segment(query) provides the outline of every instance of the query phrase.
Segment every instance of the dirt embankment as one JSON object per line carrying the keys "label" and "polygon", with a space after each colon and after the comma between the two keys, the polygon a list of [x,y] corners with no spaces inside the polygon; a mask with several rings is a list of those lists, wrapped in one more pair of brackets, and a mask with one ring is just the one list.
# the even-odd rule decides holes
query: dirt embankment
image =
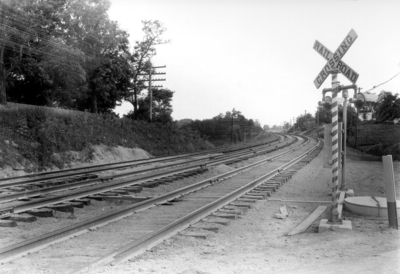
{"label": "dirt embankment", "polygon": [[[137,148],[132,149],[119,146],[115,147],[110,147],[103,145],[91,146],[92,153],[89,160],[85,152],[70,151],[63,154],[63,157],[68,157],[68,164],[64,167],[70,168],[79,167],[102,164],[110,163],[114,162],[123,161],[147,159],[153,156],[141,149]],[[28,165],[27,167],[14,160],[14,162],[10,165],[6,165],[0,168],[0,178],[4,178],[24,175],[31,172],[29,168],[30,164],[25,160],[25,165]],[[48,170],[59,170],[56,166]],[[60,157],[60,155],[55,154],[54,157]]]}

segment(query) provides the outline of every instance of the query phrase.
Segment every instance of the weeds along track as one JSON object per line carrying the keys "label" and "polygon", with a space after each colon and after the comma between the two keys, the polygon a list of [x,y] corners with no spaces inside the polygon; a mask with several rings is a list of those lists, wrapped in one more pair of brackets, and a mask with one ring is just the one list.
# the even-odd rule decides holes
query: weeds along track
{"label": "weeds along track", "polygon": [[[24,273],[28,270],[67,273],[72,270],[86,269],[106,263],[116,263],[124,261],[170,236],[192,225],[191,229],[215,229],[216,224],[225,224],[227,220],[237,218],[258,199],[264,199],[289,178],[295,171],[308,162],[321,148],[316,139],[301,137],[284,152],[277,150],[267,155],[260,155],[243,161],[233,163],[231,158],[230,168],[217,162],[204,166],[208,171],[190,178],[180,178],[172,184],[163,184],[156,188],[144,188],[141,195],[147,199],[135,203],[131,201],[117,198],[103,201],[92,200],[95,206],[84,207],[89,211],[85,214],[80,214],[74,219],[60,217],[56,225],[53,218],[40,218],[42,223],[21,223],[22,232],[17,230],[20,226],[13,228],[6,228],[11,239],[2,241],[2,246],[8,246],[0,250],[0,262],[5,263],[2,268],[5,273]],[[102,215],[94,209],[107,206],[114,209]],[[40,230],[44,223],[48,229]],[[120,205],[112,201],[122,201]],[[221,170],[222,166],[228,170]],[[13,260],[13,264],[6,263]],[[19,257],[29,255],[24,258]]]}
{"label": "weeds along track", "polygon": [[[75,168],[29,174],[14,177],[0,178],[0,190],[9,187],[14,187],[36,182],[43,182],[51,180],[57,180],[66,178],[70,181],[85,179],[92,177],[97,173],[110,170],[123,169],[158,163],[171,162],[198,156],[204,156],[222,153],[223,154],[227,154],[239,151],[245,151],[272,144],[276,142],[281,142],[288,138],[286,135],[275,134],[271,136],[264,141],[259,143],[250,145],[246,144],[245,145],[241,144],[228,147],[212,149],[191,153],[178,155],[135,160],[123,161]],[[56,183],[61,182],[64,180],[53,182]]]}
{"label": "weeds along track", "polygon": [[[152,166],[159,164],[172,163],[171,167],[177,164],[196,162],[203,160],[201,157],[208,158],[212,158],[218,155],[233,155],[236,153],[243,153],[256,149],[260,150],[264,147],[268,147],[276,145],[283,142],[289,138],[285,135],[272,136],[267,141],[254,145],[241,145],[228,148],[223,148],[188,154],[172,156],[138,160],[111,163],[56,171],[38,173],[6,178],[0,178],[0,196],[5,194],[38,188],[41,188],[52,185],[58,185],[91,179],[96,180],[106,180],[113,179],[113,176],[100,176],[107,171],[111,171],[131,169],[137,169],[144,166]],[[155,169],[149,168],[140,172],[152,171]]]}
{"label": "weeds along track", "polygon": [[[257,147],[257,150],[251,149],[240,150],[224,154],[212,154],[212,156],[188,158],[181,161],[174,161],[173,163],[159,164],[156,166],[147,166],[136,168],[126,171],[112,172],[112,174],[100,175],[93,178],[90,177],[83,180],[57,182],[45,180],[45,181],[32,183],[30,180],[22,182],[18,182],[18,186],[14,185],[10,187],[7,185],[15,183],[6,183],[7,187],[2,186],[4,191],[0,196],[0,220],[12,218],[11,213],[18,213],[27,212],[31,214],[51,214],[48,212],[36,212],[31,210],[46,206],[53,210],[73,212],[73,206],[83,206],[78,203],[88,202],[76,200],[83,198],[91,198],[96,199],[95,195],[111,196],[126,195],[130,193],[140,192],[143,187],[154,187],[160,184],[170,182],[184,176],[188,176],[204,172],[206,166],[229,162],[271,152],[280,148],[288,146],[295,142],[296,138],[290,136],[285,138],[281,136],[278,140]],[[72,204],[59,204],[72,201]]]}

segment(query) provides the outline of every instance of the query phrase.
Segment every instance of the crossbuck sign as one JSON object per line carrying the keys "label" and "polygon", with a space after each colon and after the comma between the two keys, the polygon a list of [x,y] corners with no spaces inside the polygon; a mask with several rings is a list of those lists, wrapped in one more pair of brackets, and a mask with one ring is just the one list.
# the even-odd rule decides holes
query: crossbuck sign
{"label": "crossbuck sign", "polygon": [[337,70],[340,72],[349,80],[354,84],[355,84],[359,76],[356,72],[341,60],[347,51],[354,42],[358,36],[353,29],[352,29],[340,45],[337,50],[333,53],[318,41],[316,40],[313,47],[321,56],[327,60],[326,64],[317,77],[314,81],[315,86],[318,89],[329,75],[329,71],[333,70]]}

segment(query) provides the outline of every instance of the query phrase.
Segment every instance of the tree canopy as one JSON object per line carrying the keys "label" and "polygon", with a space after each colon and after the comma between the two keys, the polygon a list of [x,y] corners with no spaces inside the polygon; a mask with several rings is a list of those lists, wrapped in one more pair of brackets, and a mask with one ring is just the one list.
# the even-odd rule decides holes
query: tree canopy
{"label": "tree canopy", "polygon": [[400,97],[398,97],[398,94],[392,94],[391,92],[383,91],[382,91],[379,97],[379,98],[378,102],[374,105],[374,109],[376,113],[376,118],[378,122],[381,122],[392,121],[396,119],[400,118]]}
{"label": "tree canopy", "polygon": [[[153,105],[152,109],[153,121],[156,122],[169,123],[173,121],[171,115],[173,110],[171,104],[174,92],[168,89],[152,89],[153,97]],[[147,93],[147,96],[139,99],[138,105],[139,107],[137,113],[137,118],[141,120],[149,120],[150,104],[150,98]],[[126,117],[131,117],[134,115],[132,111]]]}
{"label": "tree canopy", "polygon": [[[169,41],[162,38],[166,29],[160,21],[143,20],[144,39],[135,43],[131,53],[127,32],[121,29],[116,21],[109,20],[107,12],[111,5],[109,0],[0,0],[0,104],[6,104],[8,99],[13,102],[73,109],[94,112],[112,112],[118,102],[127,98],[134,106],[134,113],[136,118],[141,91],[145,88],[144,83],[145,79],[139,75],[149,71],[148,63],[156,53],[155,46]],[[169,101],[169,111],[173,110]]]}
{"label": "tree canopy", "polygon": [[199,132],[202,137],[217,145],[219,145],[228,142],[236,143],[237,142],[241,142],[250,139],[262,131],[262,128],[251,119],[247,119],[240,111],[233,109],[232,111],[228,111],[224,114],[220,114],[210,119],[201,120],[197,120],[190,122],[183,123],[182,128],[188,128],[194,131]]}
{"label": "tree canopy", "polygon": [[146,87],[144,82],[147,80],[147,77],[142,77],[148,75],[151,68],[151,58],[156,54],[156,50],[155,46],[157,45],[169,43],[169,40],[163,39],[162,36],[166,30],[166,29],[160,21],[157,20],[153,21],[146,20],[142,21],[143,27],[142,29],[145,34],[142,41],[136,41],[134,48],[134,52],[132,58],[132,65],[133,71],[131,92],[124,98],[134,106],[133,114],[133,118],[137,119],[139,108],[138,110],[139,99],[138,99],[141,93]]}

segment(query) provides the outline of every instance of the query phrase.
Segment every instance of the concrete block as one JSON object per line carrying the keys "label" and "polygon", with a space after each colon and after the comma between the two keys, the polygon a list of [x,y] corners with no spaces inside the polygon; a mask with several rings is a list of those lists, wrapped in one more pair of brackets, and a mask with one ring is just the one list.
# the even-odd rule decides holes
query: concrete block
{"label": "concrete block", "polygon": [[345,192],[345,196],[348,197],[354,197],[354,190],[353,189],[349,189]]}
{"label": "concrete block", "polygon": [[331,222],[327,219],[321,219],[320,222],[318,232],[320,233],[326,231],[347,231],[352,230],[352,224],[350,220],[344,220],[340,222],[334,223],[335,222]]}

